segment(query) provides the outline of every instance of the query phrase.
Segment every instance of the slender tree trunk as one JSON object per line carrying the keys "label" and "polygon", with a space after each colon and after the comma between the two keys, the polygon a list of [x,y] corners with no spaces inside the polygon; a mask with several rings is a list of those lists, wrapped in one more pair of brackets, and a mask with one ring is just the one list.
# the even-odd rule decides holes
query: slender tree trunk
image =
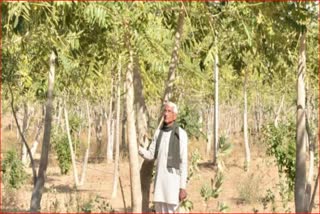
{"label": "slender tree trunk", "polygon": [[[121,122],[122,123],[121,130],[122,128],[121,133],[121,151],[124,152],[127,150],[127,130],[126,132],[127,128],[127,120],[126,107],[127,103],[126,105],[126,99],[123,99],[122,118]],[[126,88],[126,84],[124,81],[124,88]]]}
{"label": "slender tree trunk", "polygon": [[[21,124],[22,122],[19,116],[19,110],[21,109],[17,109],[16,111],[16,115],[18,123]],[[17,126],[16,129],[16,137],[18,140],[21,136],[19,132],[19,130]]]}
{"label": "slender tree trunk", "polygon": [[103,114],[101,114],[100,107],[95,111],[95,130],[97,146],[97,155],[99,159],[101,155],[102,143],[102,128]]}
{"label": "slender tree trunk", "polygon": [[308,212],[311,213],[312,211],[312,210],[314,203],[316,193],[318,188],[319,180],[319,173],[320,171],[318,171],[317,177],[316,177],[313,191],[312,196],[310,200],[309,209],[308,207]]}
{"label": "slender tree trunk", "polygon": [[[306,123],[307,139],[309,150],[309,165],[308,169],[309,169],[307,181],[305,201],[306,201],[305,206],[305,211],[311,213],[314,201],[314,197],[313,195],[316,190],[317,186],[315,184],[314,189],[312,194],[312,184],[314,173],[315,149],[316,151],[315,142],[315,134],[311,127],[309,121],[312,121],[312,115],[314,108],[314,106],[312,102],[313,98],[312,94],[310,92],[310,96],[307,92],[309,91],[307,87],[306,88],[306,97],[308,97],[306,100],[306,109],[305,113],[306,117]],[[318,178],[315,183],[318,184]]]}
{"label": "slender tree trunk", "polygon": [[[175,38],[173,50],[171,56],[171,61],[169,67],[168,79],[167,80],[164,94],[162,99],[161,106],[172,97],[173,85],[175,78],[175,73],[178,62],[178,52],[180,48],[180,44],[183,31],[183,28],[185,16],[185,12],[182,6],[181,6],[178,19],[177,29],[175,34]],[[141,180],[142,198],[143,196],[142,203],[142,211],[145,212],[149,212],[150,187],[152,179],[152,171],[154,163],[153,161],[148,161],[144,160],[140,170]],[[162,115],[161,115],[157,121],[161,121]]]}
{"label": "slender tree trunk", "polygon": [[33,177],[33,184],[35,185],[37,180],[37,176],[34,162],[32,154],[27,142],[23,134],[18,121],[17,114],[14,107],[14,98],[12,90],[10,85],[9,84],[9,89],[11,97],[11,107],[13,115],[14,118],[16,123],[17,129],[19,133],[21,138],[27,149],[27,151],[30,157],[32,167]]}
{"label": "slender tree trunk", "polygon": [[141,200],[142,200],[140,184],[139,164],[138,153],[137,141],[135,121],[134,102],[134,98],[133,75],[133,52],[129,45],[129,54],[130,59],[127,70],[126,79],[126,86],[127,90],[126,97],[127,103],[126,107],[127,111],[127,128],[128,140],[129,150],[130,170],[131,194],[132,212],[142,212],[141,205]]}
{"label": "slender tree trunk", "polygon": [[184,23],[185,17],[185,12],[182,6],[181,6],[178,19],[177,29],[175,34],[175,38],[174,45],[171,57],[171,61],[169,67],[169,71],[164,94],[162,100],[161,106],[172,97],[173,87],[175,79],[175,74],[177,65],[179,60],[178,53],[180,46],[183,30]]}
{"label": "slender tree trunk", "polygon": [[[83,124],[81,123],[79,124],[79,128],[78,130],[76,134],[75,132],[76,137],[78,138],[76,138],[79,142],[80,140],[80,136],[82,132],[82,128]],[[81,107],[79,104],[78,108],[77,113],[79,116],[81,121],[84,120],[83,116],[83,112]],[[79,103],[78,101],[77,103]],[[74,150],[76,151],[76,149]],[[74,153],[76,154],[76,152]]]}
{"label": "slender tree trunk", "polygon": [[[34,142],[32,145],[31,150],[32,157],[34,157],[35,154],[38,146],[39,144],[39,139],[41,131],[43,124],[42,120],[41,122],[37,122],[39,123],[38,126]],[[27,155],[27,159],[26,166],[29,166],[31,161],[30,155],[28,153]]]}
{"label": "slender tree trunk", "polygon": [[296,161],[295,184],[295,209],[296,213],[301,212],[305,212],[305,206],[306,200],[305,202],[306,179],[306,141],[305,143],[306,135],[306,126],[305,103],[305,85],[304,81],[306,72],[306,31],[300,35],[299,61],[297,79],[297,104],[296,127]]}
{"label": "slender tree trunk", "polygon": [[30,210],[32,212],[39,212],[41,208],[40,205],[44,186],[48,161],[49,150],[50,144],[51,124],[52,118],[52,108],[54,84],[55,70],[55,62],[57,57],[54,51],[52,51],[50,59],[50,70],[49,75],[48,88],[46,108],[45,123],[43,141],[42,146],[42,150],[40,160],[40,164],[38,172],[38,176],[35,184],[33,190],[31,199]]}
{"label": "slender tree trunk", "polygon": [[112,106],[113,100],[113,88],[114,88],[113,84],[113,80],[112,78],[111,85],[111,92],[109,104],[109,114],[107,124],[108,130],[107,130],[108,135],[107,152],[107,163],[111,163],[113,160],[113,151],[114,139],[113,134],[114,136],[113,129],[114,122],[113,117],[113,110]]}
{"label": "slender tree trunk", "polygon": [[[308,120],[308,117],[306,117],[306,125],[307,135],[309,150],[309,170],[308,175],[306,188],[305,209],[306,212],[310,212],[309,208],[310,206],[311,200],[312,182],[314,174],[314,153],[315,147],[314,145],[313,134],[310,127]],[[307,115],[307,112],[305,112],[305,115]]]}
{"label": "slender tree trunk", "polygon": [[244,137],[245,155],[245,165],[244,167],[246,171],[249,170],[250,164],[250,158],[251,160],[250,153],[249,143],[248,134],[248,130],[247,107],[247,84],[248,74],[246,69],[245,71],[244,84],[244,88],[243,92],[244,94],[244,103],[243,120],[243,127]]}
{"label": "slender tree trunk", "polygon": [[113,162],[114,156],[114,147],[115,131],[115,120],[116,119],[112,118],[111,123],[111,131],[110,142],[111,140],[110,147],[111,147],[110,150],[111,152],[109,162]]}
{"label": "slender tree trunk", "polygon": [[57,112],[57,126],[63,128],[61,126],[61,122],[62,108],[62,101],[61,97],[58,101],[57,109],[58,107]]}
{"label": "slender tree trunk", "polygon": [[[27,102],[25,101],[23,105],[24,113],[22,125],[22,132],[25,137],[26,139],[27,137],[27,129],[29,118],[29,110]],[[27,163],[27,149],[21,137],[21,158],[22,162],[26,167]]]}
{"label": "slender tree trunk", "polygon": [[88,131],[87,146],[83,163],[82,168],[82,172],[81,176],[80,183],[79,185],[83,185],[84,183],[85,178],[86,174],[87,165],[90,152],[91,138],[91,121],[90,112],[89,103],[86,99],[86,105],[88,121]]}
{"label": "slender tree trunk", "polygon": [[218,55],[216,54],[215,53],[214,70],[215,95],[214,98],[214,152],[213,163],[216,167],[217,166],[218,148],[219,134],[218,130],[219,132],[219,67]]}
{"label": "slender tree trunk", "polygon": [[278,123],[280,115],[280,113],[284,103],[284,94],[281,99],[281,101],[277,112],[276,113],[275,119],[274,122],[275,127],[278,127]]}
{"label": "slender tree trunk", "polygon": [[121,69],[121,57],[119,57],[118,77],[117,90],[117,94],[116,113],[116,121],[115,146],[115,156],[114,167],[113,186],[112,194],[111,198],[116,198],[117,194],[118,181],[119,177],[119,156],[120,150],[119,152],[120,142],[120,108],[121,102],[120,98],[121,94]]}
{"label": "slender tree trunk", "polygon": [[143,92],[143,87],[139,61],[138,56],[135,55],[134,60],[134,77],[133,77],[135,92],[135,108],[137,113],[136,116],[137,131],[138,137],[138,143],[144,145],[144,147],[147,147],[149,142],[148,141],[148,118],[149,118],[147,109]]}
{"label": "slender tree trunk", "polygon": [[68,112],[66,108],[66,103],[64,106],[64,110],[65,120],[66,128],[68,139],[69,146],[71,158],[72,162],[75,185],[77,188],[79,185],[79,181],[77,168],[76,164],[75,155],[73,148],[71,136],[70,131],[69,125]]}
{"label": "slender tree trunk", "polygon": [[260,97],[257,93],[256,97],[255,112],[255,130],[258,134],[260,132],[261,128],[261,123],[262,115],[261,110]]}
{"label": "slender tree trunk", "polygon": [[207,127],[207,136],[206,153],[207,157],[209,157],[212,146],[213,134],[213,122],[214,118],[213,116],[213,112],[214,106],[213,108],[211,103],[208,110]]}

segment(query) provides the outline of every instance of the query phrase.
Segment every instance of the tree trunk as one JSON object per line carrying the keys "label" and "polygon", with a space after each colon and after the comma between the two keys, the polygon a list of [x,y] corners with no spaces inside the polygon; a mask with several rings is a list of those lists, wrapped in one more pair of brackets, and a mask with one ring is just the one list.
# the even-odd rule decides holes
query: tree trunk
{"label": "tree trunk", "polygon": [[[306,188],[305,209],[306,212],[311,212],[309,209],[311,202],[312,204],[311,200],[312,182],[314,174],[314,153],[315,149],[313,135],[308,121],[308,117],[306,116],[306,125],[307,135],[309,150],[309,170],[308,175]],[[306,111],[305,115],[307,115],[308,115]]]}
{"label": "tree trunk", "polygon": [[[57,126],[62,128],[61,123],[62,108],[62,100],[61,97],[58,101],[58,105],[57,106],[58,110],[56,111],[58,112],[57,115]],[[63,128],[62,130],[64,130]]]}
{"label": "tree trunk", "polygon": [[146,147],[148,146],[148,118],[149,118],[143,92],[143,87],[141,74],[138,56],[135,55],[134,60],[134,77],[133,77],[135,92],[135,109],[137,113],[136,116],[137,131],[138,137],[137,139],[139,144],[143,144],[145,148]]}
{"label": "tree trunk", "polygon": [[299,60],[297,80],[297,104],[296,127],[296,161],[295,184],[295,209],[296,213],[301,212],[305,212],[305,203],[306,203],[305,199],[306,177],[306,141],[305,143],[306,135],[306,126],[305,103],[305,85],[304,81],[306,72],[306,31],[300,35]]}
{"label": "tree trunk", "polygon": [[[127,105],[126,103],[126,99],[123,99],[122,118],[121,116],[122,120],[121,121],[122,125],[121,130],[122,128],[121,133],[121,150],[122,152],[126,152],[127,150],[127,122],[126,105]],[[126,84],[124,81],[124,88],[126,88]]]}
{"label": "tree trunk", "polygon": [[[182,35],[185,16],[185,12],[182,6],[181,6],[180,10],[179,15],[176,33],[175,34],[175,38],[173,50],[171,56],[171,61],[169,66],[169,70],[167,82],[164,94],[162,99],[161,106],[172,97],[173,85],[175,78],[175,73],[178,62],[178,52],[180,48],[180,43]],[[142,198],[143,196],[142,203],[143,212],[149,212],[149,205],[150,191],[150,187],[152,179],[152,171],[154,163],[153,161],[148,161],[144,160],[140,170],[141,180]],[[158,120],[159,121],[161,120],[162,116],[163,115],[161,115]]]}
{"label": "tree trunk", "polygon": [[[82,121],[79,125],[79,127],[77,133],[75,133],[76,137],[77,140],[80,141],[80,136],[82,132],[82,128],[83,124]],[[78,105],[77,109],[76,113],[77,111],[77,116],[78,114],[81,121],[84,120],[83,116],[83,112],[81,107],[82,106]],[[78,147],[75,147],[75,155],[76,153],[76,148]],[[81,102],[76,102],[79,103]]]}
{"label": "tree trunk", "polygon": [[33,212],[39,212],[41,208],[40,205],[44,186],[45,182],[46,172],[48,163],[48,159],[50,142],[51,127],[52,115],[52,108],[54,83],[55,71],[55,65],[56,57],[57,57],[54,51],[52,51],[50,59],[50,70],[49,75],[48,88],[46,108],[45,121],[43,141],[42,146],[42,150],[40,160],[40,164],[38,172],[38,176],[35,184],[33,190],[31,200],[30,211]]}
{"label": "tree trunk", "polygon": [[181,39],[183,31],[184,22],[185,18],[185,12],[182,6],[181,6],[178,19],[177,28],[175,35],[175,38],[174,45],[171,57],[171,61],[169,66],[169,70],[168,77],[166,82],[166,86],[164,94],[162,100],[161,107],[167,100],[168,102],[171,97],[172,99],[173,86],[175,78],[175,73],[178,62],[179,61],[178,52],[180,48]]}
{"label": "tree trunk", "polygon": [[215,54],[214,69],[214,82],[215,87],[214,106],[214,153],[213,162],[214,166],[217,166],[218,146],[219,136],[218,129],[219,131],[219,69],[218,65],[219,63],[217,54]]}
{"label": "tree trunk", "polygon": [[113,160],[113,151],[114,139],[113,134],[114,136],[113,129],[114,124],[113,115],[113,110],[112,106],[113,98],[113,87],[114,89],[113,82],[113,78],[111,81],[111,92],[109,104],[109,114],[107,124],[108,141],[107,146],[107,163],[111,163]]}
{"label": "tree trunk", "polygon": [[99,159],[101,155],[102,143],[102,125],[103,115],[101,113],[100,109],[96,109],[95,112],[95,130],[97,146],[97,152],[96,152],[98,157]]}
{"label": "tree trunk", "polygon": [[[24,115],[23,114],[22,128],[22,132],[25,138],[27,138],[27,130],[29,118],[29,110],[27,102],[25,101],[23,105]],[[21,158],[22,162],[26,167],[27,163],[27,149],[21,137]]]}
{"label": "tree trunk", "polygon": [[66,128],[68,139],[69,146],[71,158],[72,162],[75,185],[77,188],[79,185],[79,181],[77,168],[76,164],[75,155],[73,148],[72,141],[70,133],[69,123],[68,114],[66,107],[66,105],[64,105],[64,110],[65,120]]}
{"label": "tree trunk", "polygon": [[33,158],[31,151],[23,134],[18,121],[17,114],[14,107],[14,98],[12,90],[10,85],[9,84],[9,89],[11,97],[11,107],[13,115],[14,118],[16,123],[17,129],[23,142],[25,145],[28,153],[30,157],[32,167],[33,179],[33,183],[35,186],[37,179],[37,178],[35,166]]}
{"label": "tree trunk", "polygon": [[[35,138],[33,145],[32,143],[31,152],[33,158],[35,154],[38,146],[39,144],[39,139],[41,131],[43,125],[43,121],[39,121],[38,127]],[[31,162],[31,158],[29,154],[27,154],[27,159],[26,166],[29,166]]]}
{"label": "tree trunk", "polygon": [[91,121],[90,112],[89,103],[90,102],[86,101],[87,114],[88,118],[88,131],[87,146],[83,163],[82,168],[82,172],[81,176],[80,183],[79,185],[83,185],[84,183],[85,178],[86,174],[87,165],[90,152],[91,136]]}
{"label": "tree trunk", "polygon": [[109,162],[113,162],[114,150],[114,139],[115,135],[114,137],[115,132],[114,134],[115,128],[115,120],[116,119],[112,118],[111,123],[111,129],[110,142],[111,140],[110,145],[110,151],[111,151],[110,153]]}
{"label": "tree trunk", "polygon": [[309,209],[308,207],[308,212],[311,213],[312,211],[312,210],[314,203],[316,193],[318,188],[319,180],[319,173],[320,171],[318,171],[317,177],[316,177],[313,191],[312,196],[310,200]]}
{"label": "tree trunk", "polygon": [[214,121],[213,114],[213,108],[211,103],[208,110],[207,127],[207,138],[206,151],[206,155],[209,159],[210,152],[212,147],[213,131],[213,119]]}
{"label": "tree trunk", "polygon": [[127,111],[127,128],[128,140],[129,150],[130,170],[131,192],[131,196],[132,212],[141,212],[141,198],[142,200],[141,193],[140,182],[139,165],[138,152],[137,141],[135,121],[134,102],[134,98],[133,75],[133,52],[129,46],[129,52],[130,56],[126,77],[126,90],[127,88],[126,97],[127,103],[126,107]]}
{"label": "tree trunk", "polygon": [[280,115],[280,113],[284,103],[284,94],[281,99],[281,101],[277,112],[276,113],[274,123],[275,127],[278,127],[278,123]]}
{"label": "tree trunk", "polygon": [[[18,114],[20,109],[17,109],[16,114],[17,120],[18,122],[16,123],[21,124],[22,123],[21,120],[21,118],[20,120]],[[19,132],[18,125],[16,128],[16,137],[18,140],[21,136]],[[21,133],[23,134],[22,131]]]}
{"label": "tree trunk", "polygon": [[243,89],[244,96],[244,103],[243,120],[243,127],[244,137],[245,155],[245,167],[244,165],[245,171],[249,170],[250,164],[250,151],[248,135],[248,127],[247,110],[247,83],[248,75],[247,70],[245,70],[244,85],[244,91]]}
{"label": "tree trunk", "polygon": [[260,99],[260,95],[257,94],[256,96],[256,100],[254,116],[255,120],[255,132],[258,133],[259,133],[261,129],[262,117],[262,111]]}
{"label": "tree trunk", "polygon": [[116,123],[115,142],[115,156],[114,167],[113,186],[112,194],[111,198],[116,198],[117,194],[118,181],[119,177],[119,157],[120,137],[120,111],[121,99],[120,101],[121,93],[121,59],[119,56],[118,80],[117,87],[117,94],[116,113]]}

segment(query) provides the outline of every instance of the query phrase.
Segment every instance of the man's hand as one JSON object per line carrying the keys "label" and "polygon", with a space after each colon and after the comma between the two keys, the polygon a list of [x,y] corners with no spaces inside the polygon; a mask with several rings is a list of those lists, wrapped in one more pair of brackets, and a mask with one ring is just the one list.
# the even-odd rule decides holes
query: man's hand
{"label": "man's hand", "polygon": [[144,155],[143,151],[144,149],[141,145],[140,147],[139,145],[138,150],[139,155],[143,157],[144,156],[143,153]]}
{"label": "man's hand", "polygon": [[187,195],[187,193],[185,189],[180,189],[179,194],[179,201],[184,201],[182,200],[186,199]]}

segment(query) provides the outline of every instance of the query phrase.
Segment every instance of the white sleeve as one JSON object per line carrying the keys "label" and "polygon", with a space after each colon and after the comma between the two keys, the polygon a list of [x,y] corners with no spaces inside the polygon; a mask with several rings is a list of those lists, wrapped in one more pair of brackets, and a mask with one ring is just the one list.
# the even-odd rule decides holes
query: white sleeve
{"label": "white sleeve", "polygon": [[188,138],[187,134],[184,130],[180,128],[179,130],[180,144],[180,153],[181,161],[179,169],[180,167],[180,188],[182,189],[186,189],[187,178],[188,172]]}
{"label": "white sleeve", "polygon": [[148,160],[152,160],[154,159],[154,155],[155,151],[156,143],[159,133],[159,131],[158,129],[155,133],[154,139],[152,141],[150,145],[148,150],[144,148],[139,146],[139,153],[144,159]]}

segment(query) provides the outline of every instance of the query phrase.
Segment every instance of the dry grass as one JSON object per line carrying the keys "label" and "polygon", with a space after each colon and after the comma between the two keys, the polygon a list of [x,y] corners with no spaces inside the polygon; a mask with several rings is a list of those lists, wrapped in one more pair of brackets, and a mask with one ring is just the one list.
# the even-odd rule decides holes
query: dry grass
{"label": "dry grass", "polygon": [[238,189],[239,196],[240,200],[246,203],[250,204],[258,202],[261,200],[262,193],[261,192],[261,177],[252,173],[245,175],[245,177],[239,185],[237,189]]}

